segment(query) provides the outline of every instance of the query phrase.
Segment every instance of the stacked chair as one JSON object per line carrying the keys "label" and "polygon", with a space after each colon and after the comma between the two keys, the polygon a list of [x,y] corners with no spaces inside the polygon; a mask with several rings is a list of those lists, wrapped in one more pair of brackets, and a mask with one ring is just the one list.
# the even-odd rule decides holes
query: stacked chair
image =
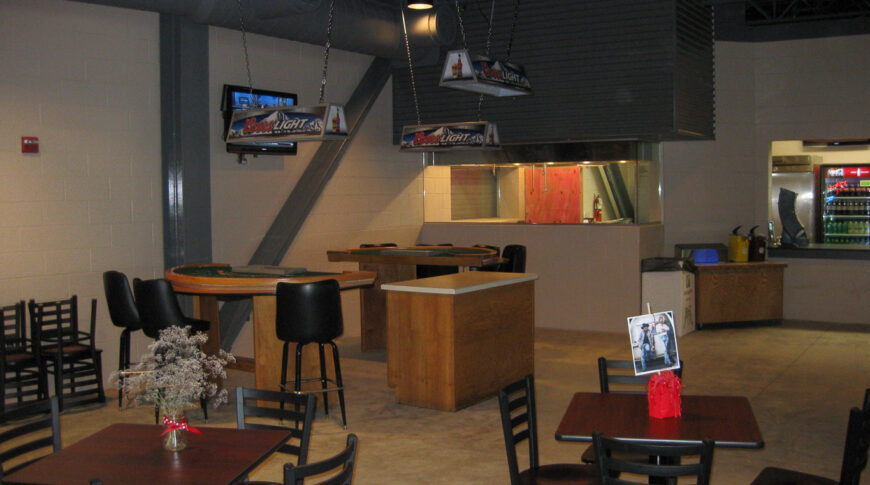
{"label": "stacked chair", "polygon": [[42,365],[46,372],[54,376],[54,387],[59,409],[63,410],[67,400],[71,399],[76,403],[95,402],[105,402],[102,374],[101,355],[102,350],[95,346],[96,299],[91,299],[90,332],[79,330],[77,296],[74,295],[68,299],[54,301],[38,302],[31,300],[28,304],[34,353],[38,352]]}
{"label": "stacked chair", "polygon": [[3,323],[3,331],[0,335],[0,380],[0,387],[3,393],[3,397],[0,401],[0,420],[5,420],[15,413],[16,408],[33,401],[47,399],[48,395],[47,375],[41,359],[40,353],[34,349],[32,341],[27,338],[26,316],[24,300],[11,305],[0,307],[0,317]]}

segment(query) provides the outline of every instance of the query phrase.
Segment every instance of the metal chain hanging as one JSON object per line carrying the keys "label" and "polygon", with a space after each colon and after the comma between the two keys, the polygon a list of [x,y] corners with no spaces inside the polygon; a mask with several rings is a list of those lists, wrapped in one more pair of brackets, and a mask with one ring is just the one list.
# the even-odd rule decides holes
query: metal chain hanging
{"label": "metal chain hanging", "polygon": [[246,29],[244,21],[243,11],[242,4],[241,0],[237,0],[241,34],[242,34],[243,46],[244,55],[247,75],[249,94],[253,97],[252,79],[250,66],[247,46],[246,33]]}
{"label": "metal chain hanging", "polygon": [[327,72],[329,53],[331,45],[331,37],[334,21],[334,8],[335,0],[331,0],[330,2],[326,41],[323,57],[323,64],[321,84],[320,89],[319,104],[324,104],[324,99],[325,89],[327,81]]}
{"label": "metal chain hanging", "polygon": [[515,5],[513,18],[507,49],[505,62],[509,62],[511,58],[512,46],[515,34],[516,24],[517,24],[519,8],[520,0],[515,0]]}
{"label": "metal chain hanging", "polygon": [[[489,26],[486,43],[485,55],[489,58],[490,56],[491,43],[494,23],[494,18],[495,0],[492,0],[491,4],[491,8],[490,15],[488,20]],[[482,121],[482,106],[484,98],[484,94],[480,94],[479,96],[477,108],[477,117],[478,121]]]}
{"label": "metal chain hanging", "polygon": [[[417,126],[421,126],[422,122],[421,113],[418,98],[412,61],[407,29],[404,11],[404,9],[402,9],[401,13],[405,45],[409,67],[410,80],[415,107],[417,120]],[[463,34],[463,40],[464,38],[464,32]]]}

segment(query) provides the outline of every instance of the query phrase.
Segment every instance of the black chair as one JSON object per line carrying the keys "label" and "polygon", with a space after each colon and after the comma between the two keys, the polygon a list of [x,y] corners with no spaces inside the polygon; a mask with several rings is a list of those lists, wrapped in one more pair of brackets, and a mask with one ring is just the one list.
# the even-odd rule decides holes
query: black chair
{"label": "black chair", "polygon": [[[675,484],[678,477],[695,477],[695,485],[709,485],[711,473],[714,445],[714,441],[706,440],[698,444],[668,444],[619,440],[604,437],[601,433],[593,433],[593,443],[599,460],[597,468],[601,485],[623,485],[659,482]],[[617,457],[621,455],[644,455],[657,457],[658,461],[651,463],[639,463],[633,460],[622,460]],[[621,473],[626,473],[648,476],[648,480],[641,482],[626,481]],[[683,458],[698,456],[697,462],[681,464]]]}
{"label": "black chair", "polygon": [[[61,438],[58,400],[55,396],[50,399],[28,404],[20,409],[27,415],[45,415],[34,419],[27,419],[6,428],[0,435],[0,445],[7,449],[0,453],[0,482],[7,475],[25,466],[61,449]],[[51,435],[46,435],[45,430],[51,429]],[[35,457],[30,453],[42,453]],[[8,442],[14,444],[7,447]],[[24,455],[28,456],[19,460]],[[49,452],[48,447],[52,447]]]}
{"label": "black chair", "polygon": [[848,424],[844,452],[839,481],[819,476],[792,470],[774,467],[764,468],[758,476],[753,480],[752,485],[788,485],[792,484],[807,485],[859,485],[861,473],[866,466],[868,458],[868,446],[870,446],[870,414],[856,407],[851,409]]}
{"label": "black chair", "polygon": [[[597,468],[593,465],[567,464],[558,464],[540,465],[538,458],[538,439],[533,375],[528,375],[523,379],[507,386],[499,391],[498,397],[510,476],[512,485],[551,484],[565,483],[578,484],[597,484]],[[518,470],[517,444],[523,441],[528,441],[529,461],[529,468],[523,471]]]}
{"label": "black chair", "polygon": [[[647,374],[638,376],[634,374],[634,361],[620,360],[609,360],[604,357],[599,357],[598,362],[600,393],[635,394],[647,394],[647,383],[653,374]],[[584,463],[596,463],[595,446],[589,446],[580,457]],[[678,377],[682,377],[683,363],[681,359],[679,368],[673,371]],[[648,460],[646,456],[633,456],[634,460],[640,462]],[[618,457],[625,460],[631,459],[627,454]]]}
{"label": "black chair", "polygon": [[72,399],[79,404],[89,402],[105,402],[102,374],[101,355],[102,351],[95,346],[96,317],[97,303],[96,299],[91,299],[90,332],[79,331],[77,298],[74,294],[69,299],[45,302],[36,302],[32,300],[28,303],[34,350],[39,352],[44,368],[54,376],[54,392],[58,399],[59,409],[63,411],[66,399]]}
{"label": "black chair", "polygon": [[111,320],[114,325],[123,329],[120,336],[118,373],[119,379],[118,407],[122,407],[123,395],[123,385],[124,377],[120,372],[129,368],[131,364],[130,343],[131,333],[141,329],[142,325],[139,314],[128,279],[123,273],[116,271],[105,271],[103,275],[104,291]]}
{"label": "black chair", "polygon": [[163,279],[142,280],[134,279],[134,286],[135,304],[139,314],[144,334],[153,339],[159,338],[159,331],[172,326],[185,326],[190,328],[191,333],[202,332],[208,332],[211,322],[184,316],[170,281]]}
{"label": "black chair", "polygon": [[[458,266],[427,265],[416,265],[416,279],[424,278],[444,275],[458,273],[459,269]],[[441,243],[436,246],[443,246],[448,247],[453,246],[452,243]]]}
{"label": "black chair", "polygon": [[[160,331],[166,328],[176,326],[188,327],[191,333],[202,332],[208,332],[210,325],[209,321],[186,317],[182,311],[170,282],[164,279],[141,280],[137,278],[133,280],[134,301],[140,317],[142,331],[148,337],[157,340],[160,336]],[[203,397],[200,401],[204,419],[208,420],[207,402]],[[155,409],[155,421],[159,420],[159,410]]]}
{"label": "black chair", "polygon": [[0,334],[0,379],[0,389],[4,393],[0,402],[0,421],[10,418],[15,408],[32,401],[47,399],[48,395],[47,375],[41,361],[39,352],[34,351],[32,343],[27,337],[25,321],[26,317],[24,300],[11,305],[0,307],[0,318],[3,324],[3,330]]}
{"label": "black chair", "polygon": [[[319,381],[322,389],[305,391],[323,393],[325,415],[329,412],[328,400],[327,396],[328,392],[337,391],[343,423],[346,427],[346,417],[344,395],[338,348],[333,340],[343,334],[343,321],[339,283],[333,279],[307,283],[278,283],[276,298],[276,330],[277,338],[283,341],[282,362],[280,388],[286,390],[291,389],[301,393],[301,383]],[[301,372],[303,347],[310,343],[317,343],[319,351],[320,378],[303,378]],[[296,342],[295,377],[291,382],[287,378],[288,354],[290,342]],[[324,344],[330,345],[332,350],[335,379],[329,379],[326,370]],[[335,387],[328,387],[330,383]]]}
{"label": "black chair", "polygon": [[[284,443],[277,451],[297,456],[297,465],[306,465],[310,439],[311,427],[316,410],[316,397],[311,394],[302,394],[236,387],[236,398],[237,428],[242,429],[288,429],[294,444]],[[294,423],[293,427],[265,423],[262,419],[256,422],[250,422],[246,418],[267,418],[283,423]],[[294,410],[283,410],[285,403],[293,404]],[[276,403],[280,403],[280,408],[272,406]]]}
{"label": "black chair", "polygon": [[[469,267],[469,271],[489,271],[493,272],[498,271],[499,263],[489,265],[476,267]],[[476,244],[471,247],[479,248],[483,248],[490,249],[495,251],[495,257],[498,258],[500,254],[500,246]]]}
{"label": "black chair", "polygon": [[[334,456],[309,464],[297,466],[290,464],[285,464],[283,485],[299,485],[303,485],[305,477],[318,476],[328,473],[332,473],[328,478],[318,477],[317,485],[352,485],[358,439],[355,434],[348,434],[346,448]],[[249,482],[249,485],[282,485],[272,482]]]}
{"label": "black chair", "polygon": [[499,264],[498,271],[501,272],[512,272],[521,273],[525,272],[526,262],[526,247],[522,245],[512,245],[508,245],[503,249],[501,257],[508,260]]}

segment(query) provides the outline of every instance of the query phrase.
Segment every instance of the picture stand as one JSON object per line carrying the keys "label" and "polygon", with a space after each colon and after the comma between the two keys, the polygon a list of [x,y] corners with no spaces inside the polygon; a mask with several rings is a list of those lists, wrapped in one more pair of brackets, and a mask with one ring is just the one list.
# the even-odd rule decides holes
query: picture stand
{"label": "picture stand", "polygon": [[672,310],[629,317],[627,321],[635,375],[642,375],[676,369],[680,369],[680,360]]}

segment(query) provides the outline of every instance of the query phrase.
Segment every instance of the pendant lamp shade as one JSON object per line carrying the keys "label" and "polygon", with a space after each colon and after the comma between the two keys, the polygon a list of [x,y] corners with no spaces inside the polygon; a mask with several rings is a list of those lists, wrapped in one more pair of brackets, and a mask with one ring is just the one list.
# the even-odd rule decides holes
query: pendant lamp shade
{"label": "pendant lamp shade", "polygon": [[499,97],[528,95],[532,94],[531,85],[522,67],[514,63],[491,59],[484,56],[471,57],[466,49],[448,52],[442,71],[440,86],[470,92]]}
{"label": "pendant lamp shade", "polygon": [[226,140],[227,143],[257,142],[261,143],[295,141],[320,141],[346,138],[348,134],[343,106],[335,104],[323,104],[306,107],[295,106],[242,110],[233,112]]}
{"label": "pendant lamp shade", "polygon": [[414,125],[404,126],[400,147],[400,151],[444,151],[478,149],[500,149],[500,141],[495,123],[484,121],[424,125]]}
{"label": "pendant lamp shade", "polygon": [[407,7],[411,9],[415,9],[420,10],[433,8],[433,0],[407,0],[406,3]]}

